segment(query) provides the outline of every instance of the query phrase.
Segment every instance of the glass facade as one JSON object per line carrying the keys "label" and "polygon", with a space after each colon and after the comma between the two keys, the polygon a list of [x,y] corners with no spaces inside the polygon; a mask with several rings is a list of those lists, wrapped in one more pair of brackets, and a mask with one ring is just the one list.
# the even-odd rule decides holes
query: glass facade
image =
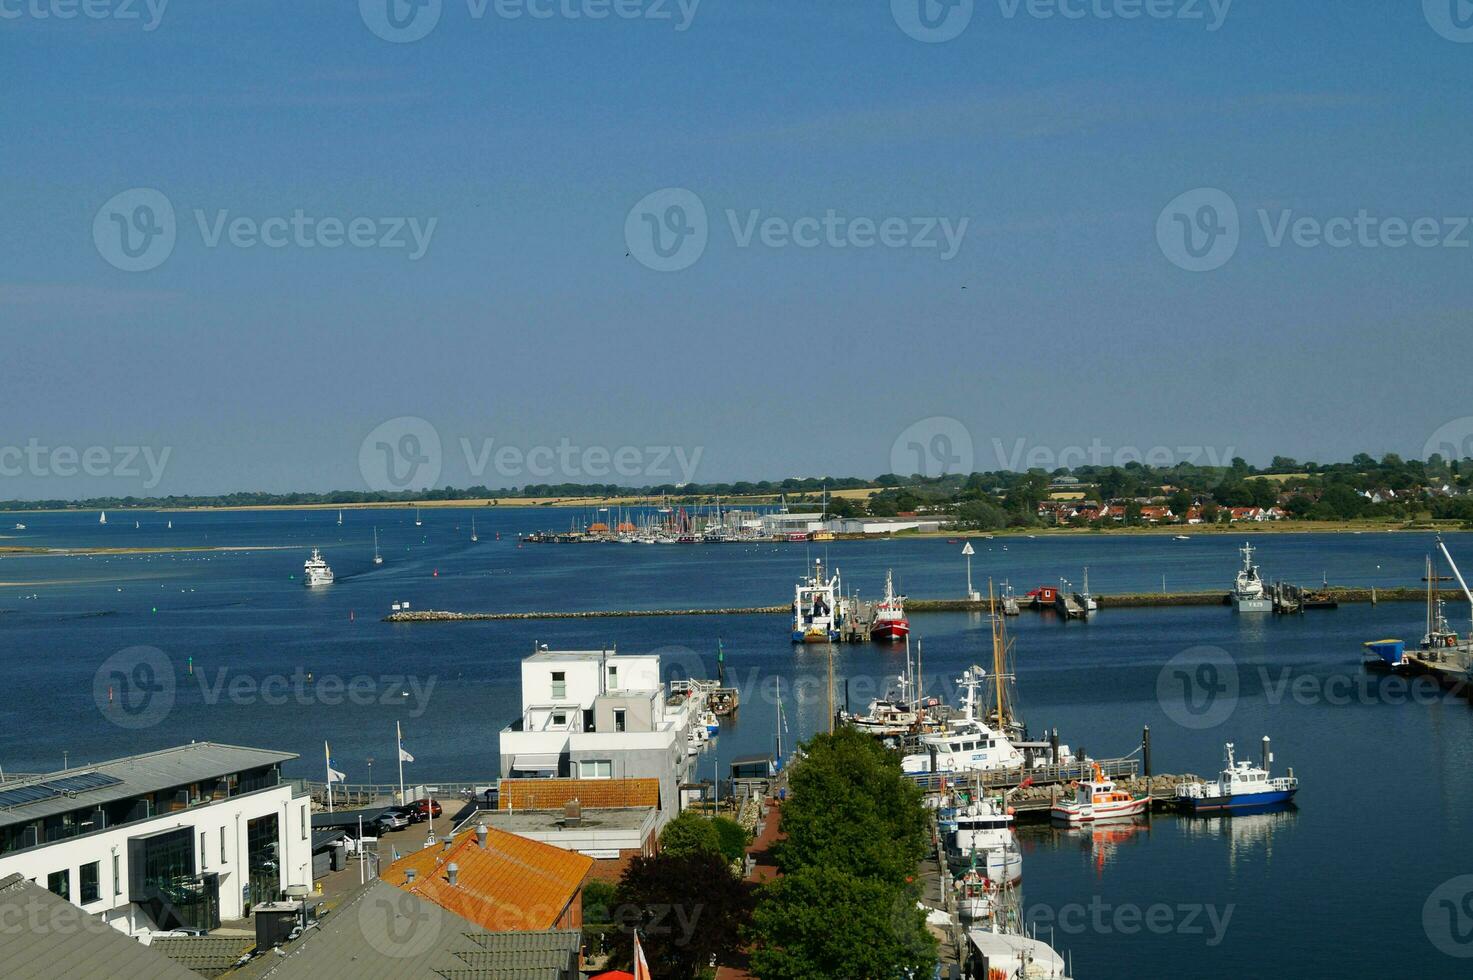
{"label": "glass facade", "polygon": [[248,821],[247,828],[248,901],[251,905],[278,900],[281,896],[281,882],[278,846],[279,837],[278,818],[274,814]]}
{"label": "glass facade", "polygon": [[129,840],[129,900],[143,908],[161,928],[207,930],[219,927],[218,875],[213,873],[199,874],[196,870],[195,840],[191,828],[183,827]]}

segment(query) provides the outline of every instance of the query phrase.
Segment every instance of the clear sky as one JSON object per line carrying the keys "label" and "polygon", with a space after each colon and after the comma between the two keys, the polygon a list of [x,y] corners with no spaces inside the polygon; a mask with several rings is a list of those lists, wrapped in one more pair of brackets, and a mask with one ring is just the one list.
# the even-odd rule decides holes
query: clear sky
{"label": "clear sky", "polygon": [[[1265,464],[1273,453],[1328,461],[1364,451],[1418,456],[1439,426],[1473,413],[1466,381],[1473,326],[1473,125],[1473,12],[1464,0],[1329,3],[1314,0],[1033,0],[925,0],[684,0],[393,0],[211,3],[172,0],[0,0],[0,497],[364,487],[378,442],[402,447],[403,422],[364,442],[377,425],[405,416],[426,420],[441,443],[437,483],[505,485],[599,478],[599,456],[537,469],[484,448],[637,447],[616,483],[880,474],[914,441],[945,454],[970,438],[976,469],[1068,457],[1068,447],[1196,447]],[[694,199],[707,219],[664,272],[647,228],[695,229]],[[104,448],[91,477],[38,450],[16,465],[24,447]],[[115,451],[132,445],[170,454],[156,481]],[[656,461],[655,447],[679,447],[694,466]],[[169,244],[156,206],[159,193],[175,214]],[[1239,212],[1239,234],[1227,235],[1224,198]],[[1179,230],[1208,233],[1184,252]]]}

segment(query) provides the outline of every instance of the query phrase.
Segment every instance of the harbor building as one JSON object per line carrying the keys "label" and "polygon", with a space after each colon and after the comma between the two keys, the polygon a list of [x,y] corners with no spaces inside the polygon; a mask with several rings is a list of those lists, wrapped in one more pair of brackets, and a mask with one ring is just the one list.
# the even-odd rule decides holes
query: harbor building
{"label": "harbor building", "polygon": [[281,778],[280,767],[296,754],[201,742],[0,784],[0,878],[16,874],[132,936],[179,929],[213,930],[224,920],[244,918],[247,906],[275,900],[290,886],[311,886],[309,799]]}
{"label": "harbor building", "polygon": [[658,779],[662,822],[678,810],[679,788],[687,770],[692,725],[697,723],[689,698],[666,694],[659,655],[622,655],[612,650],[582,651],[552,651],[542,647],[521,662],[522,715],[500,732],[500,765],[503,778]]}

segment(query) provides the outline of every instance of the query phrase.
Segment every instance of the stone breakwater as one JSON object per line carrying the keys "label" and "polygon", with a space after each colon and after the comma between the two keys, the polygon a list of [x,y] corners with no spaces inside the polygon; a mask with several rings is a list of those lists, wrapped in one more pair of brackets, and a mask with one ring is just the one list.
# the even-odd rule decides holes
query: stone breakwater
{"label": "stone breakwater", "polygon": [[[677,609],[560,611],[498,612],[462,612],[431,610],[416,610],[391,613],[383,621],[402,623],[566,619],[752,615],[791,615],[791,606],[769,606]],[[1101,609],[1172,606],[1224,606],[1230,603],[1226,592],[1193,592],[1183,593],[1096,595]],[[1336,602],[1407,601],[1425,601],[1426,593],[1420,588],[1354,589],[1333,588],[1316,591],[1313,597]],[[950,612],[986,612],[990,608],[986,601],[975,602],[963,599],[908,599],[906,605],[907,613]]]}

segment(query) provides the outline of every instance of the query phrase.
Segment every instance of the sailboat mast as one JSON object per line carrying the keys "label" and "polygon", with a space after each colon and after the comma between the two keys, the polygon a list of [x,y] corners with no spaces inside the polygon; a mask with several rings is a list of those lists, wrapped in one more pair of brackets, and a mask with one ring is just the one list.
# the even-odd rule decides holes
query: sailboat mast
{"label": "sailboat mast", "polygon": [[996,721],[999,731],[1005,731],[1003,704],[1003,657],[999,634],[1000,618],[997,613],[992,580],[989,578],[989,601],[993,647],[993,673],[996,703]]}

